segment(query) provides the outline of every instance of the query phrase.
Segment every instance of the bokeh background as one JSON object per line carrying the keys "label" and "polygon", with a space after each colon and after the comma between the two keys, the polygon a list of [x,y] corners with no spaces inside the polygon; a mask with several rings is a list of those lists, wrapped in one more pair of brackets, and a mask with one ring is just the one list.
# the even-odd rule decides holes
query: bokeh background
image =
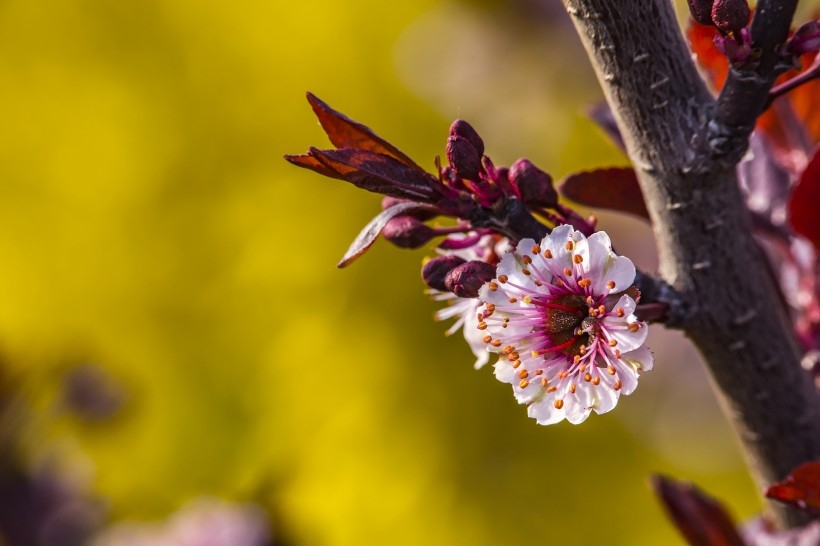
{"label": "bokeh background", "polygon": [[[496,165],[525,156],[558,178],[575,170],[628,163],[585,116],[602,96],[559,2],[520,0],[382,2],[377,0],[196,2],[181,0],[68,1],[6,0],[0,2],[0,501],[0,545],[204,544],[202,537],[230,533],[229,544],[325,545],[682,544],[648,488],[647,477],[656,472],[690,479],[727,502],[741,519],[755,513],[760,504],[696,356],[680,336],[656,328],[651,332],[657,367],[611,415],[593,416],[581,426],[538,427],[488,369],[474,371],[472,355],[460,336],[443,337],[447,325],[431,321],[438,304],[425,298],[418,268],[427,251],[405,252],[381,242],[348,270],[334,266],[361,227],[379,210],[379,197],[290,166],[281,156],[328,144],[303,96],[307,89],[376,131],[426,166],[443,153],[449,122],[460,116],[478,128]],[[651,271],[655,253],[649,229],[635,219],[599,214],[621,252]]]}

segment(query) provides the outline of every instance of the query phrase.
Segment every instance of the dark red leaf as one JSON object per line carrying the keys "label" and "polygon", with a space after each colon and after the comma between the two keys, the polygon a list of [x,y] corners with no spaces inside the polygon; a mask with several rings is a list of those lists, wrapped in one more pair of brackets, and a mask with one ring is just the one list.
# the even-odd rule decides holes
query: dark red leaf
{"label": "dark red leaf", "polygon": [[803,464],[795,469],[786,479],[769,487],[766,492],[767,497],[793,505],[815,515],[820,516],[820,460]]}
{"label": "dark red leaf", "polygon": [[287,161],[295,165],[312,170],[322,175],[332,178],[341,178],[335,171],[327,167],[321,163],[315,158],[309,155],[296,155],[286,154],[284,157]]}
{"label": "dark red leaf", "polygon": [[386,155],[391,157],[408,166],[420,169],[410,158],[391,144],[375,134],[370,128],[349,118],[343,114],[333,109],[313,94],[308,91],[307,98],[324,130],[335,147],[340,148],[356,148]]}
{"label": "dark red leaf", "polygon": [[308,154],[333,173],[331,176],[345,180],[363,189],[389,196],[418,201],[432,201],[438,195],[435,186],[439,183],[436,178],[417,167],[412,167],[400,162],[393,157],[361,149],[343,148],[336,150],[321,150],[311,147]]}
{"label": "dark red leaf", "polygon": [[652,487],[662,502],[668,514],[681,532],[690,546],[744,546],[744,542],[736,529],[733,521],[721,503],[703,493],[691,484],[680,482],[661,476],[652,476]]}
{"label": "dark red leaf", "polygon": [[596,208],[609,209],[633,214],[648,220],[649,216],[643,198],[634,170],[630,168],[608,168],[571,174],[564,180],[559,189],[564,196],[580,204]]}
{"label": "dark red leaf", "polygon": [[791,225],[796,232],[809,239],[814,245],[816,249],[820,249],[820,206],[820,145],[815,150],[806,168],[802,174],[791,196],[789,203],[789,212]]}
{"label": "dark red leaf", "polygon": [[366,225],[356,238],[336,267],[343,268],[351,263],[368,250],[388,222],[396,216],[404,215],[408,215],[416,211],[434,211],[436,207],[410,202],[403,202],[392,206],[384,210]]}

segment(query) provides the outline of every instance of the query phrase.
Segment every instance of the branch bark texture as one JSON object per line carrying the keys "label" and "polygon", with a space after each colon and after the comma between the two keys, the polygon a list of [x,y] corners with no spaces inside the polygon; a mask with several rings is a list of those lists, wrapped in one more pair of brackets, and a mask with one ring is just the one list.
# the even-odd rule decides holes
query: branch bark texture
{"label": "branch bark texture", "polygon": [[[651,218],[660,255],[660,276],[687,300],[689,313],[682,328],[697,346],[709,368],[723,404],[741,440],[757,484],[762,487],[781,479],[802,462],[820,459],[820,401],[809,378],[799,365],[799,354],[793,332],[763,258],[752,237],[750,220],[737,183],[735,164],[741,155],[728,159],[725,153],[710,153],[709,140],[716,123],[716,111],[722,107],[722,124],[732,117],[731,96],[716,103],[694,67],[669,0],[563,0],[580,35],[620,129],[637,172]],[[743,151],[754,120],[743,119],[741,132],[729,132],[742,140],[732,148]],[[773,79],[768,76],[767,68],[760,66],[756,78],[767,82],[755,86],[763,102]],[[790,518],[785,508],[771,507],[782,525]],[[743,74],[737,73],[731,85],[743,90]],[[763,109],[754,103],[752,117]]]}

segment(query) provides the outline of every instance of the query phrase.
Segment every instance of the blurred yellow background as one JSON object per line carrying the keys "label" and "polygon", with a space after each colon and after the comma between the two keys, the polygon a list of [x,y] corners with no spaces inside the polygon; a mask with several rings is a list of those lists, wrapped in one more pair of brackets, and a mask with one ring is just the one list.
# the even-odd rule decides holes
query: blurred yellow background
{"label": "blurred yellow background", "polygon": [[[676,335],[653,330],[656,368],[612,414],[592,417],[581,426],[538,427],[488,369],[475,372],[467,344],[430,319],[438,304],[423,297],[419,269],[424,252],[406,252],[382,243],[345,271],[333,267],[362,226],[379,211],[379,197],[286,164],[281,155],[329,145],[304,98],[307,89],[398,146],[424,166],[443,153],[449,122],[461,116],[478,128],[496,165],[525,156],[557,177],[579,169],[627,163],[585,117],[585,108],[602,97],[561,6],[522,0],[506,2],[254,1],[221,2],[76,0],[71,2],[5,0],[0,12],[0,363],[23,408],[14,447],[30,470],[48,461],[104,505],[105,522],[161,520],[190,500],[205,495],[264,507],[275,539],[287,545],[317,545],[682,544],[646,485],[649,473],[661,472],[694,480],[746,518],[760,505],[694,353]],[[635,220],[600,215],[620,251],[650,270],[654,265],[650,231]],[[89,396],[110,391],[113,409],[94,419],[66,402],[66,380],[79,369],[99,374]]]}

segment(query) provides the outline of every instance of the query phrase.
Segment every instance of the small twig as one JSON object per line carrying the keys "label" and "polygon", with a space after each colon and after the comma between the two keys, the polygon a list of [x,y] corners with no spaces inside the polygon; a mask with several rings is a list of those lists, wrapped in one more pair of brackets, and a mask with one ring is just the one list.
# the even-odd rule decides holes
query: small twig
{"label": "small twig", "polygon": [[820,77],[820,55],[817,55],[813,63],[808,69],[783,83],[772,88],[769,94],[769,104],[778,97],[807,82]]}

